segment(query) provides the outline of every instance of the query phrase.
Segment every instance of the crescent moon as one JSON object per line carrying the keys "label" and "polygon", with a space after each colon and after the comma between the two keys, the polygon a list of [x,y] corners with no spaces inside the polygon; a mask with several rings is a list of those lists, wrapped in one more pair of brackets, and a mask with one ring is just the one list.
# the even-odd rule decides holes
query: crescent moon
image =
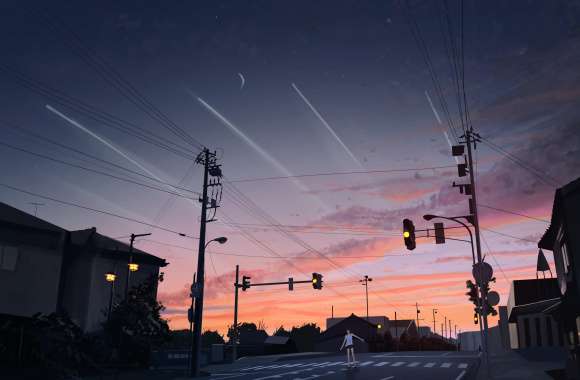
{"label": "crescent moon", "polygon": [[243,88],[245,84],[245,79],[243,75],[241,74],[243,73],[238,73],[239,78],[240,76],[241,82],[240,89],[244,89]]}

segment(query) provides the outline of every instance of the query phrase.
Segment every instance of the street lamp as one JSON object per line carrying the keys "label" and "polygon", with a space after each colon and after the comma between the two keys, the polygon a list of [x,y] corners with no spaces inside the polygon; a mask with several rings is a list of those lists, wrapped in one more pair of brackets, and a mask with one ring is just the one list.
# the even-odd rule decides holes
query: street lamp
{"label": "street lamp", "polygon": [[363,279],[359,280],[365,287],[366,301],[366,307],[367,323],[369,320],[369,313],[368,294],[368,282],[370,282],[373,280],[367,275],[365,275]]}
{"label": "street lamp", "polygon": [[129,259],[128,264],[125,293],[125,299],[127,299],[129,290],[131,273],[137,271],[139,268],[138,264],[134,263],[133,262],[133,252],[134,240],[138,237],[150,236],[151,234],[152,233],[138,234],[134,234],[132,233],[130,237]]}
{"label": "street lamp", "polygon": [[110,319],[112,308],[112,302],[114,291],[114,285],[116,278],[116,274],[114,273],[106,273],[105,276],[105,280],[110,283],[110,293],[108,309],[107,320],[111,320]]}
{"label": "street lamp", "polygon": [[[468,232],[470,237],[470,241],[472,254],[473,264],[475,265],[476,261],[475,256],[473,240],[473,236],[471,230],[468,225],[461,221],[460,218],[464,218],[469,221],[470,220],[470,216],[449,217],[437,215],[429,214],[427,214],[423,216],[423,220],[429,221],[436,218],[449,220],[457,223],[463,226]],[[458,239],[449,239],[452,240],[460,240]]]}
{"label": "street lamp", "polygon": [[227,242],[227,237],[219,237],[214,239],[213,239],[206,243],[205,245],[206,249],[207,247],[210,243],[214,241],[220,243],[218,244],[223,244]]}

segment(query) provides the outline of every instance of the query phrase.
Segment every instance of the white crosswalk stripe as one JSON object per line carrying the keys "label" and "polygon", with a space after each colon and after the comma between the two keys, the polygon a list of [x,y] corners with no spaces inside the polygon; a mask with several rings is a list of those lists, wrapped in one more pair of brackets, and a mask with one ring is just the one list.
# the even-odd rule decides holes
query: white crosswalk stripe
{"label": "white crosswalk stripe", "polygon": [[398,367],[405,364],[405,362],[396,362],[391,365],[393,367]]}
{"label": "white crosswalk stripe", "polygon": [[444,363],[442,363],[440,367],[443,368],[450,368],[452,364],[453,363],[446,362]]}
{"label": "white crosswalk stripe", "polygon": [[436,363],[432,362],[429,362],[425,364],[424,367],[428,368],[432,368]]}
{"label": "white crosswalk stripe", "polygon": [[416,367],[421,363],[419,362],[413,362],[409,364],[408,363],[407,367]]}
{"label": "white crosswalk stripe", "polygon": [[373,365],[379,367],[386,365],[390,363],[391,362],[379,362]]}
{"label": "white crosswalk stripe", "polygon": [[468,366],[468,364],[466,363],[460,363],[458,366],[458,368],[463,369],[467,368]]}
{"label": "white crosswalk stripe", "polygon": [[360,363],[359,366],[366,366],[371,364],[375,362],[373,361],[365,361],[367,362]]}

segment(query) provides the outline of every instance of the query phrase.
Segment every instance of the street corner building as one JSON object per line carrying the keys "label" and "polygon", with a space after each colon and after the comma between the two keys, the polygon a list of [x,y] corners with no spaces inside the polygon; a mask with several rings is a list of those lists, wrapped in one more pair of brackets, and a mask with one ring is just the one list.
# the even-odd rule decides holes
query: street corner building
{"label": "street corner building", "polygon": [[567,374],[569,378],[580,379],[580,277],[580,178],[579,178],[556,190],[554,200],[550,225],[538,243],[539,249],[552,251],[557,274],[557,282],[560,301],[544,311],[551,314],[564,331],[565,343],[569,353],[567,368]]}
{"label": "street corner building", "polygon": [[[159,276],[160,269],[168,264],[165,260],[138,249],[133,249],[131,253],[128,245],[98,233],[95,227],[84,230],[69,231],[3,203],[0,203],[0,290],[0,321],[15,321],[24,325],[34,314],[66,313],[84,332],[94,332],[101,329],[101,324],[107,319],[107,311],[111,301],[124,298],[128,286],[132,287],[141,283],[152,276]],[[133,264],[133,271],[128,271],[130,259]]]}

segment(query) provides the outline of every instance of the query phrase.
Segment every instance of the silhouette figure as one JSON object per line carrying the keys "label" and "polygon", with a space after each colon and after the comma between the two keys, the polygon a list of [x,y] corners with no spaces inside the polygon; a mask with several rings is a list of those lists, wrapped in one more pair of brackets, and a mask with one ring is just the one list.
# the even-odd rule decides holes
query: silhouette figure
{"label": "silhouette figure", "polygon": [[[341,345],[340,350],[342,350],[344,346],[346,348],[347,356],[347,364],[350,368],[350,366],[355,366],[356,362],[354,350],[354,345],[353,338],[355,338],[361,341],[361,342],[365,342],[366,341],[362,338],[356,335],[351,333],[348,329]],[[351,362],[351,358],[352,356],[352,360]]]}

